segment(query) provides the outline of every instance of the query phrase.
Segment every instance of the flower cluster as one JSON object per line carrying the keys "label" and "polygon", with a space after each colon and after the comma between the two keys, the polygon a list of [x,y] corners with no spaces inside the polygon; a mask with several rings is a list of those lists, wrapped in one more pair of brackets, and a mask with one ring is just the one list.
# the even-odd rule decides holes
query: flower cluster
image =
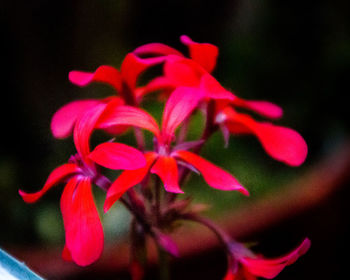
{"label": "flower cluster", "polygon": [[[92,184],[106,191],[104,206],[104,212],[108,211],[115,202],[121,201],[135,216],[134,231],[152,237],[162,249],[175,256],[177,252],[176,245],[164,231],[171,228],[175,220],[193,220],[207,225],[219,235],[227,249],[229,269],[225,279],[235,279],[240,276],[251,280],[254,275],[272,279],[286,266],[293,262],[308,249],[310,241],[307,239],[289,255],[275,260],[267,260],[255,255],[241,244],[226,236],[197,216],[198,212],[189,206],[190,202],[176,195],[185,192],[181,186],[191,171],[201,173],[206,183],[213,188],[226,191],[238,191],[244,195],[249,195],[248,190],[232,175],[199,155],[201,148],[213,133],[221,130],[227,146],[230,134],[236,135],[249,134],[255,135],[268,155],[275,159],[291,166],[297,166],[303,163],[307,154],[307,145],[301,136],[292,129],[276,125],[268,121],[260,122],[238,109],[242,108],[274,121],[282,116],[282,108],[267,101],[246,100],[237,96],[223,87],[211,74],[217,64],[218,48],[212,44],[194,42],[187,36],[181,36],[181,42],[188,47],[189,57],[168,46],[160,43],[153,43],[140,46],[126,56],[121,65],[120,70],[104,65],[97,68],[95,72],[70,71],[69,80],[77,86],[84,87],[94,82],[105,83],[115,89],[115,95],[101,99],[88,99],[72,102],[62,107],[54,114],[51,124],[52,134],[57,138],[65,138],[72,135],[77,152],[64,164],[52,171],[42,189],[35,193],[19,192],[25,202],[34,203],[52,187],[61,183],[65,184],[60,203],[65,231],[65,246],[63,252],[64,259],[73,261],[79,265],[86,266],[96,261],[102,253],[104,240],[103,230],[92,192]],[[159,102],[165,102],[160,126],[148,112],[141,108],[151,92],[159,95]],[[206,122],[201,137],[194,141],[187,141],[188,125],[195,111],[201,111]],[[95,130],[101,130],[115,138],[92,148],[90,146],[90,138]],[[162,66],[162,73],[141,86],[138,80],[141,74],[156,65]],[[133,129],[137,144],[136,148],[114,141],[119,135]],[[112,183],[102,172],[102,167],[114,170],[124,170]],[[146,144],[143,135],[145,129],[154,135],[152,146]],[[161,197],[161,182],[166,190]]]}

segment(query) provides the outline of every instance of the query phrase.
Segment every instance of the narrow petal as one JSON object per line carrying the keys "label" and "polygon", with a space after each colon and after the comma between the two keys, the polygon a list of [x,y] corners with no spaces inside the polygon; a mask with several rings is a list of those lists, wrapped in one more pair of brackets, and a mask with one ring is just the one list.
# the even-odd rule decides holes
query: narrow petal
{"label": "narrow petal", "polygon": [[89,142],[91,134],[99,118],[105,109],[107,104],[102,103],[95,106],[85,113],[78,119],[74,128],[74,142],[77,150],[80,155],[85,162],[90,152],[90,147]]}
{"label": "narrow petal", "polygon": [[150,67],[160,63],[164,62],[164,58],[160,57],[156,58],[141,58],[132,53],[129,53],[125,58],[121,66],[121,72],[123,79],[129,87],[130,89],[134,89],[136,85],[137,78],[138,78],[140,74]]}
{"label": "narrow petal", "polygon": [[121,89],[121,75],[119,71],[111,66],[104,65],[99,67],[98,67],[96,71],[92,73],[88,72],[77,71],[73,71],[69,72],[69,79],[72,83],[82,87],[86,86],[92,82],[100,82],[105,83],[111,86],[117,90],[118,91],[122,90]]}
{"label": "narrow petal", "polygon": [[102,253],[104,240],[102,226],[100,220],[94,201],[91,188],[91,182],[89,178],[72,178],[67,184],[61,198],[61,209],[65,230],[66,245],[74,262],[81,266],[86,266],[96,261]]}
{"label": "narrow petal", "polygon": [[167,78],[163,76],[159,76],[161,77],[157,77],[152,80],[145,86],[140,88],[139,86],[136,91],[136,96],[139,98],[149,93],[157,91],[172,91],[174,88],[174,84]]}
{"label": "narrow petal", "polygon": [[105,129],[109,127],[124,125],[133,126],[142,128],[150,131],[156,135],[154,136],[159,136],[159,130],[157,122],[155,121],[153,117],[143,110],[138,108],[125,105],[126,106],[111,106],[109,105],[101,117],[95,127]]}
{"label": "narrow petal", "polygon": [[174,193],[183,193],[178,184],[178,171],[177,164],[174,158],[169,156],[159,156],[156,162],[153,166],[151,170],[151,173],[156,174],[160,177],[164,184],[166,191]]}
{"label": "narrow petal", "polygon": [[213,164],[199,156],[191,152],[187,151],[175,151],[172,155],[179,158],[184,161],[192,165],[201,172],[205,181],[212,187],[218,189],[227,191],[232,190],[236,190],[240,192],[245,195],[249,195],[248,191],[230,174],[222,169]]}
{"label": "narrow petal", "polygon": [[49,189],[57,184],[64,182],[64,180],[68,177],[78,173],[82,171],[81,170],[77,165],[72,163],[68,163],[58,167],[52,171],[48,178],[43,187],[40,191],[33,193],[27,193],[19,189],[19,193],[22,197],[25,202],[29,203],[33,203],[35,202],[43,196]]}
{"label": "narrow petal", "polygon": [[144,167],[134,170],[128,170],[123,172],[113,183],[110,187],[107,193],[106,198],[104,205],[104,212],[107,212],[114,203],[130,188],[140,183],[144,178],[148,172],[155,159],[157,158],[157,154],[153,152],[148,152],[150,153],[145,153],[146,164]]}
{"label": "narrow petal", "polygon": [[180,87],[173,91],[165,106],[163,114],[162,127],[162,131],[165,137],[172,137],[176,129],[181,123],[182,121],[186,119],[197,106],[199,102],[203,96],[200,91],[193,88],[187,87]]}
{"label": "narrow petal", "polygon": [[236,96],[231,93],[221,86],[219,82],[212,76],[209,74],[205,74],[201,77],[200,86],[201,90],[202,90],[207,98],[218,100],[224,100],[231,101],[235,100]]}
{"label": "narrow petal", "polygon": [[163,56],[172,55],[183,56],[180,52],[173,48],[161,43],[151,43],[140,46],[133,51],[133,53],[139,56],[146,56],[150,55],[155,56]]}
{"label": "narrow petal", "polygon": [[219,51],[218,49],[219,48],[214,45],[207,43],[198,43],[191,40],[188,36],[184,35],[183,34],[180,38],[180,39],[182,43],[188,46],[190,55],[191,58],[198,63],[205,69],[210,73],[212,72],[216,65],[218,55]]}
{"label": "narrow petal", "polygon": [[246,100],[236,97],[236,99],[234,99],[233,104],[234,105],[248,109],[254,111],[259,114],[263,116],[267,117],[271,119],[277,119],[283,116],[283,109],[277,105],[267,101]]}
{"label": "narrow petal", "polygon": [[254,119],[247,115],[239,113],[235,113],[233,117],[229,120],[236,123],[246,126],[251,132],[257,136],[265,150],[269,155],[275,159],[283,162],[291,166],[298,166],[304,162],[306,158],[307,154],[307,145],[304,139],[295,131],[287,127],[277,126],[267,122],[263,123],[256,122]]}
{"label": "narrow petal", "polygon": [[58,110],[54,115],[51,122],[51,130],[55,138],[64,138],[69,136],[72,132],[75,123],[79,116],[88,110],[100,103],[102,101],[94,100],[81,100],[79,101],[74,101],[65,105]]}
{"label": "narrow petal", "polygon": [[138,150],[134,148],[124,144],[118,143],[111,143],[107,142],[99,145],[90,153],[89,158],[100,165],[108,168],[113,169],[134,170],[142,167],[146,165],[146,161],[143,154]]}
{"label": "narrow petal", "polygon": [[305,239],[299,247],[294,250],[290,253],[280,258],[271,259],[255,258],[257,259],[251,258],[244,258],[240,260],[246,270],[250,273],[255,276],[262,277],[269,279],[276,277],[285,267],[294,263],[298,258],[306,253],[310,247],[311,243],[309,239]]}

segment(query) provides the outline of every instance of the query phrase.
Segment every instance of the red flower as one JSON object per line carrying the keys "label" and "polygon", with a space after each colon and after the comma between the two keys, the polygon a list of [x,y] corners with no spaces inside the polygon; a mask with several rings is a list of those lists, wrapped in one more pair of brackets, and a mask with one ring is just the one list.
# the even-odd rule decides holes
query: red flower
{"label": "red flower", "polygon": [[[131,53],[129,53],[125,58],[121,66],[121,72],[110,66],[104,65],[97,68],[95,72],[92,73],[79,71],[71,71],[69,74],[69,79],[72,83],[82,87],[88,85],[92,82],[100,82],[109,85],[117,91],[122,98],[116,96],[107,98],[100,100],[93,99],[74,101],[60,108],[54,115],[51,124],[51,128],[53,135],[57,138],[64,138],[70,135],[73,130],[74,125],[79,118],[84,112],[97,105],[103,103],[107,103],[112,101],[121,104],[137,105],[140,101],[136,95],[136,81],[140,74],[150,67],[164,61],[163,57],[155,58],[142,59]],[[124,130],[116,130],[112,133],[118,133]]]}
{"label": "red flower", "polygon": [[173,89],[182,86],[195,87],[201,90],[205,98],[217,100],[227,100],[233,105],[254,111],[264,116],[271,118],[278,118],[282,116],[283,112],[279,106],[266,101],[244,100],[223,88],[211,74],[216,65],[218,54],[218,48],[214,45],[207,43],[199,43],[192,41],[187,35],[183,35],[179,38],[189,49],[190,59],[186,58],[180,53],[171,47],[158,43],[153,43],[144,45],[135,49],[133,53],[139,56],[151,55],[161,57],[165,57],[164,76],[158,77],[153,80],[143,88],[139,90],[139,94],[146,94],[153,91],[162,90],[169,92]]}
{"label": "red flower", "polygon": [[[88,157],[90,153],[89,144],[89,138],[97,120],[105,109],[106,105],[101,103],[96,105],[88,111],[77,121],[74,131],[74,140],[78,153],[76,156],[71,157],[68,163],[54,169],[41,190],[35,193],[28,194],[21,190],[19,192],[23,199],[29,203],[34,203],[39,199],[52,187],[60,183],[67,183],[61,197],[61,209],[65,230],[65,234],[66,244],[62,255],[66,259],[71,259],[79,265],[84,266],[91,264],[98,259],[102,252],[103,248],[103,231],[99,216],[94,201],[91,188],[93,182],[103,188],[108,179],[99,174],[93,161]],[[143,154],[137,150],[126,145],[114,143],[121,152],[108,155],[120,164],[114,168],[121,169],[135,169],[140,168],[145,165],[145,160]]]}
{"label": "red flower", "polygon": [[[288,254],[279,258],[271,259],[266,259],[260,256],[257,257],[251,256],[251,252],[246,249],[239,252],[234,253],[233,260],[239,263],[239,267],[237,272],[237,265],[235,265],[231,262],[229,269],[223,280],[241,280],[245,279],[250,280],[254,280],[258,277],[262,277],[267,279],[271,279],[276,277],[285,267],[294,263],[298,258],[306,253],[310,247],[311,243],[309,239],[306,238],[298,247]],[[247,251],[248,253],[250,256],[247,255]]]}
{"label": "red flower", "polygon": [[139,55],[151,54],[156,55],[168,55],[164,67],[164,76],[156,78],[144,88],[145,92],[163,88],[174,88],[187,87],[195,89],[205,99],[214,99],[217,107],[216,114],[216,124],[220,125],[223,131],[226,141],[228,141],[229,133],[238,134],[253,134],[257,136],[267,153],[275,159],[292,166],[297,166],[303,163],[307,154],[307,146],[303,138],[295,131],[289,128],[274,125],[266,122],[262,123],[257,122],[248,115],[239,113],[234,110],[234,107],[240,107],[251,110],[267,118],[276,119],[282,116],[283,112],[279,106],[266,101],[248,101],[240,98],[223,88],[215,78],[209,74],[215,66],[218,53],[217,48],[210,44],[193,42],[188,36],[182,36],[181,39],[189,48],[191,59],[186,58],[180,54],[176,54],[174,50],[166,46],[160,46],[160,44],[150,44],[139,47],[134,52]]}
{"label": "red flower", "polygon": [[[157,140],[158,146],[156,152],[149,152],[145,153],[147,163],[146,166],[136,170],[123,172],[112,185],[108,191],[104,207],[106,212],[111,206],[126,190],[142,181],[142,180],[149,171],[159,176],[163,182],[165,188],[168,192],[179,193],[183,193],[178,184],[178,171],[177,162],[183,161],[198,170],[203,174],[204,179],[211,187],[223,190],[237,190],[246,195],[248,194],[247,190],[230,174],[199,156],[189,151],[172,149],[170,144],[174,139],[174,134],[176,129],[181,123],[185,119],[189,116],[198,103],[201,98],[201,94],[190,88],[182,87],[175,90],[167,101],[163,114],[161,131],[156,122],[149,114],[142,110],[131,106],[108,106],[96,125],[96,127],[104,129],[122,125],[131,125],[149,130],[154,134]],[[90,158],[99,164],[108,168],[115,169],[119,162],[112,158],[108,158],[104,155],[114,152],[118,148],[114,147],[114,143],[107,143],[99,145],[91,154]]]}

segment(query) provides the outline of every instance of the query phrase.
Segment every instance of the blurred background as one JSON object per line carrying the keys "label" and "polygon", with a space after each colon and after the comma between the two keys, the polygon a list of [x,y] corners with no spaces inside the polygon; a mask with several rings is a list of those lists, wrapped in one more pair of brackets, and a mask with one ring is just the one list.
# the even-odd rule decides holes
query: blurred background
{"label": "blurred background", "polygon": [[[55,140],[50,133],[51,116],[59,108],[72,100],[95,97],[101,98],[113,94],[113,90],[103,85],[92,85],[86,88],[79,88],[69,83],[68,72],[72,70],[94,71],[99,65],[108,64],[118,68],[124,56],[139,45],[152,42],[162,42],[186,53],[186,49],[179,41],[179,35],[186,34],[198,42],[209,42],[219,46],[220,54],[214,76],[226,87],[232,90],[242,98],[268,100],[284,107],[284,118],[276,123],[293,128],[302,134],[308,143],[309,155],[304,165],[298,168],[291,168],[269,158],[254,137],[231,137],[229,148],[224,149],[221,134],[214,135],[202,152],[207,158],[230,171],[251,191],[249,200],[236,193],[225,193],[209,188],[199,176],[193,177],[186,188],[186,193],[194,195],[196,201],[213,205],[206,215],[220,221],[243,241],[257,242],[256,250],[268,256],[277,256],[293,249],[306,235],[314,242],[309,253],[293,266],[286,269],[277,279],[337,279],[346,271],[345,258],[340,257],[349,247],[348,237],[349,153],[349,138],[348,103],[344,98],[348,93],[350,57],[349,1],[276,1],[230,0],[204,2],[199,0],[155,1],[115,0],[93,1],[38,1],[4,1],[1,13],[3,80],[1,119],[2,123],[0,169],[0,246],[27,263],[38,273],[50,279],[129,279],[125,265],[117,265],[107,256],[120,256],[110,248],[126,241],[130,217],[120,204],[103,217],[107,249],[102,260],[88,268],[82,269],[59,259],[64,240],[64,233],[59,207],[61,186],[51,190],[40,202],[28,206],[19,197],[18,190],[35,191],[42,187],[49,173],[75,153],[71,139]],[[222,279],[226,268],[225,257],[218,244],[202,251],[189,250],[182,259],[172,262],[174,280],[197,277],[204,279]],[[96,190],[96,198],[99,204],[103,203],[103,193]],[[256,222],[258,226],[246,229],[244,221]],[[147,275],[149,279],[155,279],[155,268],[150,268]],[[121,137],[120,141],[129,142],[131,133]],[[271,213],[284,213],[271,221]],[[275,212],[266,211],[270,206]]]}

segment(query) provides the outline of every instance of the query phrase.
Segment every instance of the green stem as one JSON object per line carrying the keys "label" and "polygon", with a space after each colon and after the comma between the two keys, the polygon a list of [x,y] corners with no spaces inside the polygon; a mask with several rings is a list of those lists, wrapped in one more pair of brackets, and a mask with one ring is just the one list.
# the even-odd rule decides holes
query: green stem
{"label": "green stem", "polygon": [[169,256],[159,245],[158,247],[158,257],[159,275],[159,279],[162,280],[170,280],[170,271],[169,260]]}

